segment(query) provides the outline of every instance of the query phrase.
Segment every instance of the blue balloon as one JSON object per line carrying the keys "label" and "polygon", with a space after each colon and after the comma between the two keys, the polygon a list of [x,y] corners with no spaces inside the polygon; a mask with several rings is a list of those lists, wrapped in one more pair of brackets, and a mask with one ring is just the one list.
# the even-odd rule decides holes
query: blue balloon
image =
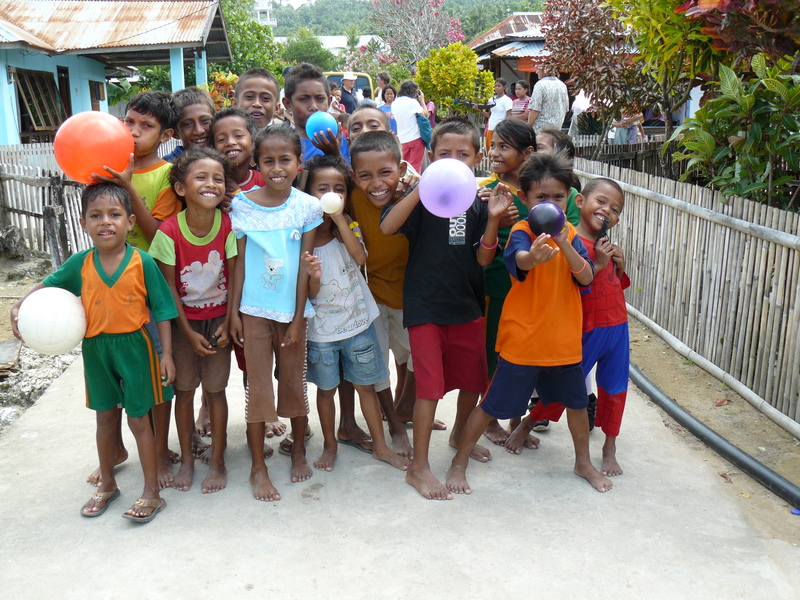
{"label": "blue balloon", "polygon": [[327,129],[332,130],[335,137],[338,133],[338,125],[335,118],[329,113],[322,111],[316,111],[307,120],[305,128],[309,139],[314,140],[315,134],[320,133],[326,138],[328,137]]}

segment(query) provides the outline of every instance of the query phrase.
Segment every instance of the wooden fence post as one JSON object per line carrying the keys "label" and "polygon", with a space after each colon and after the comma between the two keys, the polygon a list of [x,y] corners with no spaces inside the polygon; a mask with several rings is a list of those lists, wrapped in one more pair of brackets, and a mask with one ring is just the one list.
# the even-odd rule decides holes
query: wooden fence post
{"label": "wooden fence post", "polygon": [[63,181],[62,176],[51,176],[49,190],[50,205],[43,206],[44,228],[45,238],[50,251],[51,259],[54,270],[60,267],[70,255],[64,213],[65,215]]}

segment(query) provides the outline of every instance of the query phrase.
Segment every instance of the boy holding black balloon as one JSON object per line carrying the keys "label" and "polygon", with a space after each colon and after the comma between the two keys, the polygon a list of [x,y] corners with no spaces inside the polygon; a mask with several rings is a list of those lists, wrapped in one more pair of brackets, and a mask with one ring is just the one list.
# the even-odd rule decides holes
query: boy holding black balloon
{"label": "boy holding black balloon", "polygon": [[[409,254],[403,291],[404,324],[408,329],[412,356],[415,367],[417,398],[414,409],[414,455],[405,480],[428,499],[444,500],[452,497],[448,490],[432,473],[428,457],[430,438],[438,401],[449,391],[459,389],[455,423],[450,438],[450,445],[456,447],[462,442],[466,420],[488,384],[483,322],[484,302],[483,269],[494,258],[499,219],[511,203],[511,194],[494,194],[487,204],[477,197],[477,187],[472,170],[480,162],[480,131],[465,119],[449,119],[439,124],[433,132],[431,143],[432,165],[420,182],[425,189],[425,201],[430,207],[452,190],[460,188],[472,197],[452,198],[452,204],[459,205],[465,199],[468,209],[449,213],[449,217],[438,216],[422,204],[418,186],[394,205],[384,208],[380,230],[387,235],[402,233],[409,239]],[[436,160],[453,159],[467,165],[467,170],[456,164],[443,171],[443,181],[430,178],[436,171]],[[393,163],[399,167],[402,150],[393,135],[387,132],[375,132],[363,136],[383,136],[393,143]],[[491,459],[489,451],[472,442],[466,456],[485,462]],[[360,153],[355,163],[356,182],[360,179],[363,157]]]}
{"label": "boy holding black balloon", "polygon": [[[465,476],[470,451],[492,418],[508,419],[524,415],[534,388],[539,392],[540,405],[546,406],[560,401],[567,407],[568,421],[576,456],[574,473],[588,480],[599,492],[608,491],[614,485],[594,467],[590,458],[586,391],[584,385],[581,344],[582,315],[580,287],[589,285],[593,279],[593,265],[574,227],[565,221],[561,230],[553,234],[535,234],[527,219],[513,226],[504,254],[506,265],[513,279],[512,286],[504,305],[497,338],[498,366],[484,398],[469,417],[456,455],[453,459],[446,481],[447,489],[454,493],[472,493]],[[570,191],[572,176],[571,164],[560,155],[533,154],[523,165],[519,177],[523,201],[529,209],[545,201],[555,203],[563,212]],[[494,188],[493,196],[503,191]]]}

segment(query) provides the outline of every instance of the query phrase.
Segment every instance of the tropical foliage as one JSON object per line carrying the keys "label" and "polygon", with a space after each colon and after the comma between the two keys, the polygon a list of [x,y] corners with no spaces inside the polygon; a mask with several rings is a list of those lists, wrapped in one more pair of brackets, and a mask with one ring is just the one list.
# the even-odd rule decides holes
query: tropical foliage
{"label": "tropical foliage", "polygon": [[448,115],[455,109],[461,112],[469,110],[472,103],[484,103],[492,93],[493,77],[490,72],[477,70],[477,55],[460,41],[442,48],[432,50],[427,58],[420,60],[415,80],[424,92],[427,99],[433,101],[437,106],[440,115]]}

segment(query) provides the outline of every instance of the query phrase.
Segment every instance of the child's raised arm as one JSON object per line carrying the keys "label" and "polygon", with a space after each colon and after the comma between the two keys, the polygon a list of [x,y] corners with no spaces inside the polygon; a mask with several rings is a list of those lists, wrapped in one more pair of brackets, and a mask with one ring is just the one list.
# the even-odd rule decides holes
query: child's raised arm
{"label": "child's raised arm", "polygon": [[359,267],[365,264],[367,257],[367,253],[364,246],[358,238],[351,226],[353,222],[348,215],[343,213],[344,207],[344,202],[339,209],[331,215],[331,218],[336,225],[339,236],[342,242],[350,255]]}
{"label": "child's raised arm", "polygon": [[488,217],[485,230],[480,240],[480,244],[477,251],[477,257],[478,263],[482,266],[488,266],[492,262],[496,255],[498,243],[498,230],[501,217],[507,212],[508,208],[514,202],[509,187],[504,184],[498,184],[490,193],[488,200]]}
{"label": "child's raised arm", "polygon": [[420,201],[419,186],[413,188],[410,192],[394,205],[391,208],[388,212],[384,212],[381,218],[380,229],[386,235],[394,235],[406,222],[416,206]]}

